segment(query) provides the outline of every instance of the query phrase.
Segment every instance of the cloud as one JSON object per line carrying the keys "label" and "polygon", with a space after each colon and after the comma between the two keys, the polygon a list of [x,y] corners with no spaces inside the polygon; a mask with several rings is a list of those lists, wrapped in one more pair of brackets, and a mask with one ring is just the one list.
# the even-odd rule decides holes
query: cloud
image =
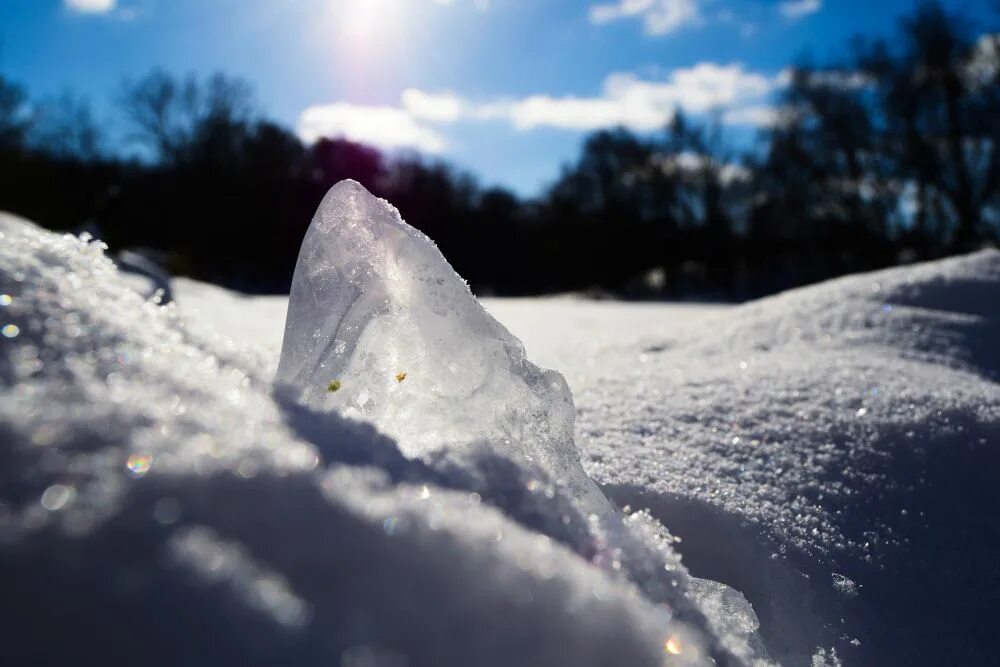
{"label": "cloud", "polygon": [[580,131],[586,131],[622,125],[640,131],[649,131],[665,125],[672,116],[672,110],[654,107],[643,100],[573,97],[553,97],[545,95],[534,95],[520,100],[487,104],[476,108],[476,118],[481,119],[501,119],[509,121],[516,130],[525,131],[543,127]]}
{"label": "cloud", "polygon": [[776,121],[778,111],[767,104],[767,97],[791,78],[787,71],[771,77],[747,70],[739,63],[724,65],[704,61],[692,67],[675,70],[661,80],[647,80],[630,73],[615,73],[606,77],[600,96],[554,96],[543,94],[511,99],[473,101],[450,92],[435,93],[409,88],[402,93],[399,105],[362,105],[344,102],[309,107],[299,116],[298,135],[308,143],[323,137],[343,137],[387,149],[413,148],[430,153],[440,153],[448,148],[438,126],[464,122],[506,121],[517,131],[551,128],[572,131],[590,131],[622,126],[637,132],[655,131],[667,125],[678,109],[693,115],[725,108],[722,120],[727,124],[766,126]]}
{"label": "cloud", "polygon": [[602,96],[596,97],[557,97],[538,95],[518,100],[480,105],[472,113],[480,119],[506,118],[518,131],[544,127],[586,131],[622,125],[634,131],[651,131],[667,125],[677,109],[690,113],[703,113],[716,108],[731,107],[737,108],[757,103],[779,85],[778,79],[747,71],[741,64],[720,65],[706,62],[673,71],[664,81],[644,80],[628,73],[615,73],[605,79]]}
{"label": "cloud", "polygon": [[665,35],[686,25],[697,24],[702,20],[696,0],[618,0],[617,4],[600,4],[591,6],[589,16],[591,22],[598,25],[628,18],[641,18],[646,33],[653,36]]}
{"label": "cloud", "polygon": [[416,119],[420,119],[440,123],[449,123],[457,121],[463,113],[463,100],[456,95],[449,93],[429,93],[414,89],[407,89],[403,93],[401,98],[403,109]]}
{"label": "cloud", "polygon": [[749,98],[758,97],[769,93],[775,86],[776,81],[759,73],[746,71],[743,65],[738,63],[723,65],[704,61],[692,67],[674,70],[666,84],[648,84],[662,96],[689,111],[698,112],[721,106],[728,106]]}
{"label": "cloud", "polygon": [[116,5],[116,0],[64,0],[65,6],[70,10],[83,13],[106,13],[112,11]]}
{"label": "cloud", "polygon": [[[478,11],[488,11],[490,8],[490,0],[473,0],[472,4]],[[440,5],[451,6],[455,4],[455,0],[434,0],[435,3]],[[358,0],[361,1],[369,1],[367,0]]]}
{"label": "cloud", "polygon": [[742,108],[732,109],[723,114],[723,122],[729,125],[751,126],[758,127],[774,127],[780,121],[782,110],[778,107],[767,105],[753,105]]}
{"label": "cloud", "polygon": [[388,106],[360,105],[341,102],[332,104],[310,106],[301,113],[298,125],[298,134],[306,143],[311,143],[323,137],[339,137],[385,149],[412,148],[428,153],[442,153],[447,143],[438,131],[421,123],[406,109]]}
{"label": "cloud", "polygon": [[779,11],[784,17],[793,20],[797,20],[820,11],[822,7],[822,0],[785,0],[778,5]]}

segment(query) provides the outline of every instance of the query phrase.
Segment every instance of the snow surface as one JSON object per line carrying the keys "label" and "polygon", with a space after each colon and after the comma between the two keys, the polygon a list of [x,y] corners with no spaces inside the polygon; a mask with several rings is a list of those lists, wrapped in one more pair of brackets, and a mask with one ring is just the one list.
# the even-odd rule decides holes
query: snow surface
{"label": "snow surface", "polygon": [[276,298],[250,299],[191,281],[174,281],[175,306],[156,307],[123,281],[95,244],[54,236],[8,216],[0,221],[0,292],[10,295],[0,340],[0,424],[8,446],[0,450],[0,570],[8,609],[17,609],[0,650],[5,664],[99,656],[103,662],[286,664],[698,664],[748,664],[767,655],[787,665],[991,664],[999,593],[1000,530],[995,521],[1000,433],[1000,254],[992,250],[942,262],[849,277],[734,308],[595,303],[566,298],[485,301],[487,308],[525,342],[530,358],[563,371],[577,402],[576,439],[586,470],[611,500],[627,510],[624,520],[589,515],[544,469],[520,465],[489,447],[451,444],[414,459],[371,428],[271,392],[287,301]]}
{"label": "snow surface", "polygon": [[935,263],[844,278],[752,303],[671,333],[608,349],[608,363],[598,359],[593,368],[608,369],[614,356],[616,373],[592,372],[577,388],[579,437],[589,472],[615,502],[647,508],[684,541],[678,547],[693,574],[725,582],[746,594],[760,618],[762,636],[771,653],[799,665],[818,646],[835,646],[844,664],[987,664],[996,660],[992,637],[1000,584],[1000,531],[996,524],[996,491],[1000,477],[1000,253],[993,250]]}
{"label": "snow surface", "polygon": [[0,451],[0,569],[7,615],[0,659],[5,664],[81,662],[100,664],[186,664],[573,665],[751,664],[758,641],[743,630],[754,625],[707,618],[665,531],[644,513],[623,519],[588,514],[541,469],[520,465],[485,446],[442,448],[422,459],[407,459],[393,441],[366,425],[301,405],[275,392],[252,349],[201,328],[188,326],[175,307],[147,301],[117,271],[96,242],[52,235],[14,217],[0,217],[0,281],[4,322],[0,361],[0,421],[5,445]]}
{"label": "snow surface", "polygon": [[[618,505],[648,509],[683,541],[674,545],[693,574],[726,582],[752,601],[770,655],[786,664],[834,664],[833,654],[846,665],[923,664],[991,664],[995,659],[992,637],[1000,601],[1000,532],[995,523],[1000,427],[1000,330],[1000,252],[984,251],[966,257],[844,278],[741,306],[592,302],[568,297],[529,299],[484,299],[485,306],[523,341],[531,357],[566,374],[577,405],[577,440],[586,470]],[[241,332],[228,322],[227,334],[253,343],[267,359],[277,355],[280,332],[280,299],[260,301],[261,319],[275,318],[270,331]],[[212,286],[179,280],[180,308],[200,312],[202,303],[228,294]]]}

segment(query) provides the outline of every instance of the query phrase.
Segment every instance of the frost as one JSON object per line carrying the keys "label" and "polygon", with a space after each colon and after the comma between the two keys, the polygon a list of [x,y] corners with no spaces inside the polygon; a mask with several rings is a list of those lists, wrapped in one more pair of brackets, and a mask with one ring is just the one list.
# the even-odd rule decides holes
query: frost
{"label": "frost", "polygon": [[856,582],[841,574],[837,573],[832,574],[833,585],[834,589],[839,593],[848,597],[852,597],[857,596],[860,588]]}
{"label": "frost", "polygon": [[[587,341],[586,363],[565,367],[579,409],[580,447],[589,472],[613,502],[646,508],[683,541],[675,546],[692,572],[726,584],[744,593],[760,620],[760,633],[772,657],[786,665],[807,664],[819,645],[847,664],[987,664],[996,651],[977,629],[980,619],[996,615],[982,589],[996,592],[1000,537],[994,514],[1000,427],[1000,252],[986,250],[960,257],[850,276],[694,317],[658,306],[639,320],[623,305],[560,314],[567,319],[590,317],[596,324],[575,337],[538,313],[534,319],[563,348],[576,350],[579,338]],[[529,350],[544,349],[528,337]],[[629,363],[642,353],[645,363]]]}
{"label": "frost", "polygon": [[692,594],[697,600],[700,607],[714,623],[716,631],[731,643],[741,643],[746,645],[744,650],[759,656],[766,655],[766,650],[757,633],[760,625],[758,618],[751,605],[743,594],[736,590],[719,582],[692,577],[690,584]]}
{"label": "frost", "polygon": [[842,667],[842,663],[838,656],[835,649],[831,649],[828,651],[825,649],[819,649],[813,656],[811,662],[811,667]]}
{"label": "frost", "polygon": [[692,578],[692,589],[695,595],[700,599],[703,606],[710,606],[717,609],[732,625],[732,631],[742,636],[749,636],[759,628],[759,622],[756,615],[744,596],[737,591],[715,581]]}
{"label": "frost", "polygon": [[612,509],[582,469],[573,439],[575,412],[569,387],[559,373],[538,368],[527,359],[522,343],[486,312],[428,237],[406,224],[388,202],[374,197],[355,181],[343,181],[331,190],[321,204],[304,239],[293,281],[276,384],[295,390],[298,400],[309,407],[367,421],[397,441],[405,454],[421,456],[445,447],[484,443],[512,459],[540,467],[572,490],[587,511],[609,516]]}

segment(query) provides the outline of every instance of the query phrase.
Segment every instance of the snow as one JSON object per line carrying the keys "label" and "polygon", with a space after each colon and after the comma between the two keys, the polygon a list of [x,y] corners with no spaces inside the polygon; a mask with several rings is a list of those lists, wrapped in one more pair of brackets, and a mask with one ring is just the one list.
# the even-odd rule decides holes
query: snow
{"label": "snow", "polygon": [[[997,384],[1000,326],[1000,252],[984,251],[969,256],[840,279],[741,306],[592,302],[569,297],[483,300],[489,310],[523,340],[531,357],[566,374],[577,405],[576,439],[587,471],[617,505],[648,509],[683,541],[673,545],[693,574],[729,584],[751,601],[770,655],[786,664],[985,664],[993,661],[991,629],[997,617],[993,603],[1000,589],[995,563],[1000,559],[1000,532],[993,521],[1000,422],[1000,391]],[[181,307],[195,309],[209,287],[187,282],[179,285]],[[276,354],[275,331],[255,342]]]}
{"label": "snow", "polygon": [[760,618],[762,636],[771,654],[790,664],[804,664],[815,646],[833,647],[844,664],[982,664],[990,661],[989,627],[996,614],[988,598],[1000,590],[995,564],[1000,556],[1000,533],[993,522],[1000,428],[1000,252],[984,251],[966,257],[844,278],[742,306],[667,333],[611,345],[576,389],[579,438],[589,472],[614,502],[647,508],[684,541],[677,546],[692,574],[722,581],[746,594]]}
{"label": "snow", "polygon": [[[405,446],[321,402],[304,405],[271,390],[287,299],[243,297],[192,281],[174,280],[175,305],[157,307],[120,276],[96,244],[56,237],[8,216],[1,223],[0,304],[0,390],[0,571],[10,618],[0,660],[14,664],[101,657],[101,662],[357,664],[698,664],[748,664],[767,656],[786,665],[983,664],[993,663],[1000,533],[994,517],[1000,435],[1000,252],[986,251],[955,259],[845,278],[737,307],[596,303],[566,297],[484,301],[488,311],[524,341],[530,358],[564,372],[576,403],[575,441],[587,473],[623,512],[622,519],[591,514],[558,480],[560,468],[463,436]],[[460,300],[442,334],[461,328],[478,311]],[[404,356],[433,367],[440,358],[393,341]],[[392,363],[376,370],[408,372],[399,389],[424,372]],[[403,240],[405,258],[431,253],[415,239]],[[359,380],[337,369],[345,391]],[[364,322],[386,315],[365,308]]]}
{"label": "snow", "polygon": [[271,379],[250,347],[186,322],[177,308],[146,300],[117,271],[98,244],[44,232],[24,221],[0,216],[0,287],[4,321],[0,373],[0,570],[8,613],[0,655],[4,664],[48,664],[82,660],[111,664],[348,664],[468,665],[635,664],[751,664],[751,638],[718,630],[688,594],[691,581],[662,529],[642,513],[623,520],[588,514],[540,468],[519,465],[484,445],[438,449],[428,458],[406,458],[394,442],[362,423],[296,403],[272,391]]}

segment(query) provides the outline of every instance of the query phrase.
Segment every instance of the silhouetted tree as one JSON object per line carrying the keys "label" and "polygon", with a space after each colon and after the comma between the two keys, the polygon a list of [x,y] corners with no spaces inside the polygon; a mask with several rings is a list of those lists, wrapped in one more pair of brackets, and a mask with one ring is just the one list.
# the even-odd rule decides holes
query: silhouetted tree
{"label": "silhouetted tree", "polygon": [[[694,124],[678,110],[668,129],[665,141],[657,157],[657,163],[671,182],[672,200],[671,217],[683,232],[686,259],[697,259],[705,272],[704,280],[729,297],[734,296],[736,288],[734,273],[738,251],[735,237],[742,224],[743,211],[748,194],[746,184],[749,178],[749,171],[727,154],[722,137],[721,111],[714,114],[708,123]],[[671,258],[673,265],[680,261],[676,251]]]}
{"label": "silhouetted tree", "polygon": [[0,77],[0,204],[55,229],[91,229],[116,248],[145,247],[159,254],[171,270],[250,291],[282,291],[288,287],[302,238],[318,202],[335,182],[351,177],[397,206],[406,220],[433,238],[447,257],[478,293],[522,294],[595,288],[636,296],[716,296],[743,298],[915,256],[928,257],[969,249],[1000,236],[1000,42],[995,34],[976,37],[967,23],[928,1],[903,20],[897,40],[858,40],[842,61],[823,68],[799,63],[784,94],[777,124],[761,135],[761,149],[737,159],[723,141],[722,109],[695,120],[679,113],[661,132],[639,135],[620,128],[596,132],[585,139],[580,154],[538,200],[526,201],[502,189],[482,189],[469,174],[415,154],[386,156],[376,149],[341,138],[324,138],[310,145],[256,113],[249,84],[223,75],[177,78],[159,70],[122,86],[118,106],[142,159],[126,159],[105,144],[87,102],[68,95],[49,103],[30,104],[21,89]]}
{"label": "silhouetted tree", "polygon": [[217,73],[202,83],[191,74],[182,80],[176,79],[158,69],[136,82],[125,81],[119,101],[127,121],[131,126],[133,140],[153,151],[155,157],[166,164],[204,157],[194,154],[197,150],[227,149],[226,141],[232,138],[233,130],[247,124],[252,120],[253,108],[251,89],[245,82]]}
{"label": "silhouetted tree", "polygon": [[894,126],[910,126],[899,149],[900,177],[917,184],[918,192],[915,204],[920,216],[926,221],[929,209],[954,231],[953,243],[956,248],[967,248],[997,231],[984,229],[984,216],[991,207],[995,209],[1000,188],[1000,146],[1000,51],[995,34],[975,40],[968,25],[960,18],[948,13],[937,2],[924,2],[914,14],[903,21],[903,50],[894,58],[884,46],[877,48],[877,55],[861,62],[878,80],[887,117]]}
{"label": "silhouetted tree", "polygon": [[[757,177],[761,196],[753,215],[754,235],[767,236],[766,227],[785,227],[781,235],[798,234],[859,258],[863,264],[883,264],[887,244],[900,235],[925,256],[931,247],[969,248],[997,234],[995,222],[999,182],[997,149],[1000,108],[996,36],[974,39],[967,25],[935,2],[924,2],[901,23],[901,48],[893,50],[885,40],[856,41],[851,58],[842,65],[824,68],[799,66],[783,100],[787,110],[770,137],[770,149]],[[837,271],[862,267],[842,266]]]}
{"label": "silhouetted tree", "polygon": [[57,159],[88,161],[96,161],[102,158],[104,151],[104,138],[87,100],[66,93],[58,98],[38,106],[30,133],[30,141],[33,146]]}
{"label": "silhouetted tree", "polygon": [[658,225],[670,225],[669,209],[672,196],[665,173],[655,161],[656,145],[620,128],[595,133],[585,141],[579,161],[565,170],[549,193],[543,214],[554,230],[559,229],[558,237],[570,244],[566,251],[572,262],[560,268],[578,285],[588,283],[608,288],[620,288],[636,275],[657,265],[661,249],[656,242]]}
{"label": "silhouetted tree", "polygon": [[8,150],[21,148],[25,142],[30,125],[30,119],[27,108],[26,97],[22,88],[0,76],[0,150]]}
{"label": "silhouetted tree", "polygon": [[349,177],[356,180],[370,190],[377,192],[387,178],[387,171],[383,157],[376,149],[343,139],[320,138],[312,147],[309,153],[314,179],[324,187]]}

